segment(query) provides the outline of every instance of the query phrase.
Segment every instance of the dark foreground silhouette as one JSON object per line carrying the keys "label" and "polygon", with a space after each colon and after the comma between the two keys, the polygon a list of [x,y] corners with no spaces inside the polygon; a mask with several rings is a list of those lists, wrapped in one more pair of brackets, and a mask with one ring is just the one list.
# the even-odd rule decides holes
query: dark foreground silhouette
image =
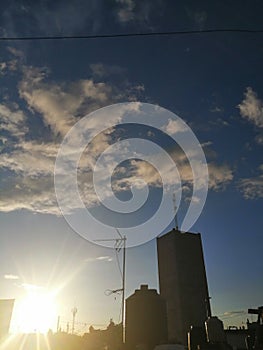
{"label": "dark foreground silhouette", "polygon": [[37,333],[29,334],[19,334],[2,339],[0,343],[0,350],[73,350],[114,350],[122,350],[122,329],[121,325],[115,325],[112,321],[105,330],[96,330],[91,326],[88,333],[80,336],[63,332],[53,333],[50,331],[47,335]]}

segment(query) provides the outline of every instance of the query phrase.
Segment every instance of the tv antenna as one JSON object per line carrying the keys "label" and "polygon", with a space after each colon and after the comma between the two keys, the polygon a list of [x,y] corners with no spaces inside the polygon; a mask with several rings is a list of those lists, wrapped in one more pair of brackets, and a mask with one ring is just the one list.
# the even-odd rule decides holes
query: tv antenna
{"label": "tv antenna", "polygon": [[124,324],[125,320],[125,283],[126,273],[125,275],[126,267],[126,240],[127,240],[126,236],[121,234],[119,230],[116,228],[119,237],[118,237],[114,239],[102,239],[94,240],[94,242],[99,242],[113,241],[115,242],[114,247],[117,253],[121,251],[121,249],[123,253],[122,262],[122,269],[121,273],[122,283],[122,287],[118,289],[112,290],[107,290],[105,294],[110,295],[116,293],[122,293],[121,314],[122,334],[122,340],[124,344],[125,342],[125,328]]}
{"label": "tv antenna", "polygon": [[175,228],[178,232],[178,229],[179,231],[178,224],[177,210],[178,210],[176,203],[176,194],[174,191],[173,196],[173,200],[174,210],[175,216],[174,218]]}

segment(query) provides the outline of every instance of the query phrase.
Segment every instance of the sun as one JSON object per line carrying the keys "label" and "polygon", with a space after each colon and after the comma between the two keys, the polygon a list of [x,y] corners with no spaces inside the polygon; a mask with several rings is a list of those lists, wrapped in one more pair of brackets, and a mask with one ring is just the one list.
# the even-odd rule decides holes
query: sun
{"label": "sun", "polygon": [[28,291],[26,296],[18,302],[15,314],[15,322],[20,333],[35,333],[33,332],[46,333],[50,329],[54,329],[54,325],[56,324],[57,314],[57,306],[53,294],[45,291],[36,289],[34,290]]}

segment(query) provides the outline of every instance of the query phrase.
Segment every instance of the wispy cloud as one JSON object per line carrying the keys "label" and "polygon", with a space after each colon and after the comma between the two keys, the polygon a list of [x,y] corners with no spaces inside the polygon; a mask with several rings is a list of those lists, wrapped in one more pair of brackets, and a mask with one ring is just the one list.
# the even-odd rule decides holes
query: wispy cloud
{"label": "wispy cloud", "polygon": [[224,108],[220,106],[221,107],[217,106],[215,106],[211,108],[210,111],[210,112],[215,113],[220,113],[224,112]]}
{"label": "wispy cloud", "polygon": [[95,63],[90,65],[90,68],[92,72],[92,75],[97,78],[104,78],[109,76],[118,75],[122,75],[126,72],[125,69],[119,66],[115,65],[109,65],[101,63]]}
{"label": "wispy cloud", "polygon": [[135,11],[134,13],[135,7],[135,1],[133,0],[116,0],[116,3],[119,4],[120,7],[117,12],[119,21],[122,23],[130,22],[130,21],[134,20],[135,16]]}
{"label": "wispy cloud", "polygon": [[96,260],[103,261],[108,261],[109,262],[113,260],[110,256],[99,256],[101,257],[97,257]]}
{"label": "wispy cloud", "polygon": [[1,27],[2,35],[9,36],[26,35],[24,36],[37,35],[57,35],[61,34],[68,35],[87,29],[87,33],[99,28],[102,21],[101,7],[98,1],[92,0],[89,3],[89,7],[87,11],[87,2],[84,0],[78,0],[78,7],[70,1],[66,0],[62,2],[58,1],[50,7],[48,3],[44,2],[36,2],[28,5],[25,3],[22,5],[12,1],[6,7],[4,13],[1,17]]}
{"label": "wispy cloud", "polygon": [[220,118],[216,118],[215,120],[208,121],[210,122],[208,123],[214,127],[222,127],[220,128],[224,127],[229,126],[229,122],[224,119],[219,117]]}
{"label": "wispy cloud", "polygon": [[97,262],[95,261],[100,262],[98,261],[103,262],[109,262],[113,261],[112,257],[108,256],[101,256],[97,257],[93,257],[87,258],[86,257],[85,262]]}
{"label": "wispy cloud", "polygon": [[18,280],[19,278],[19,276],[18,275],[10,274],[5,274],[4,277],[5,279],[10,280]]}
{"label": "wispy cloud", "polygon": [[153,29],[153,25],[154,21],[152,21],[153,17],[156,16],[156,13],[162,13],[165,7],[163,1],[159,0],[153,2],[146,0],[142,1],[132,0],[115,0],[115,11],[114,11],[117,22],[123,26],[132,24],[140,27],[146,29]]}
{"label": "wispy cloud", "polygon": [[7,132],[10,136],[12,136],[16,138],[21,138],[25,136],[25,134],[28,130],[28,129],[25,124],[26,120],[26,117],[23,111],[19,109],[18,105],[14,103],[12,104],[0,104],[0,129],[3,133],[3,131]]}
{"label": "wispy cloud", "polygon": [[247,314],[247,311],[243,310],[236,310],[232,311],[228,311],[224,312],[221,316],[220,314],[220,317],[225,318],[230,318],[238,316],[243,316],[241,315]]}
{"label": "wispy cloud", "polygon": [[239,189],[242,193],[245,199],[252,199],[263,198],[263,170],[261,166],[261,174],[257,176],[248,178],[241,179],[238,184]]}
{"label": "wispy cloud", "polygon": [[225,188],[233,179],[234,178],[233,169],[228,165],[227,164],[219,165],[215,163],[210,163],[208,164],[209,174],[209,188],[217,191],[225,189]]}
{"label": "wispy cloud", "polygon": [[242,102],[238,105],[239,110],[242,117],[248,120],[258,127],[263,129],[263,104],[262,100],[258,98],[257,94],[251,87],[247,87],[246,91],[244,93],[244,98]]}

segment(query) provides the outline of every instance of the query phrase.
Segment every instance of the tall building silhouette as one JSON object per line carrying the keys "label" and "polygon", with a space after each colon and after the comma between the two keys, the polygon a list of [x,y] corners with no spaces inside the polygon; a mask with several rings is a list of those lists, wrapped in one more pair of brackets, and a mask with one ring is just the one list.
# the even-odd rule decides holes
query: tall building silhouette
{"label": "tall building silhouette", "polygon": [[188,233],[183,233],[176,229],[175,229],[162,236],[157,239],[160,295],[166,300],[167,309],[168,335],[170,341],[179,342],[183,344],[187,344],[187,333],[191,326],[204,327],[204,322],[211,313],[206,275],[200,234]]}

